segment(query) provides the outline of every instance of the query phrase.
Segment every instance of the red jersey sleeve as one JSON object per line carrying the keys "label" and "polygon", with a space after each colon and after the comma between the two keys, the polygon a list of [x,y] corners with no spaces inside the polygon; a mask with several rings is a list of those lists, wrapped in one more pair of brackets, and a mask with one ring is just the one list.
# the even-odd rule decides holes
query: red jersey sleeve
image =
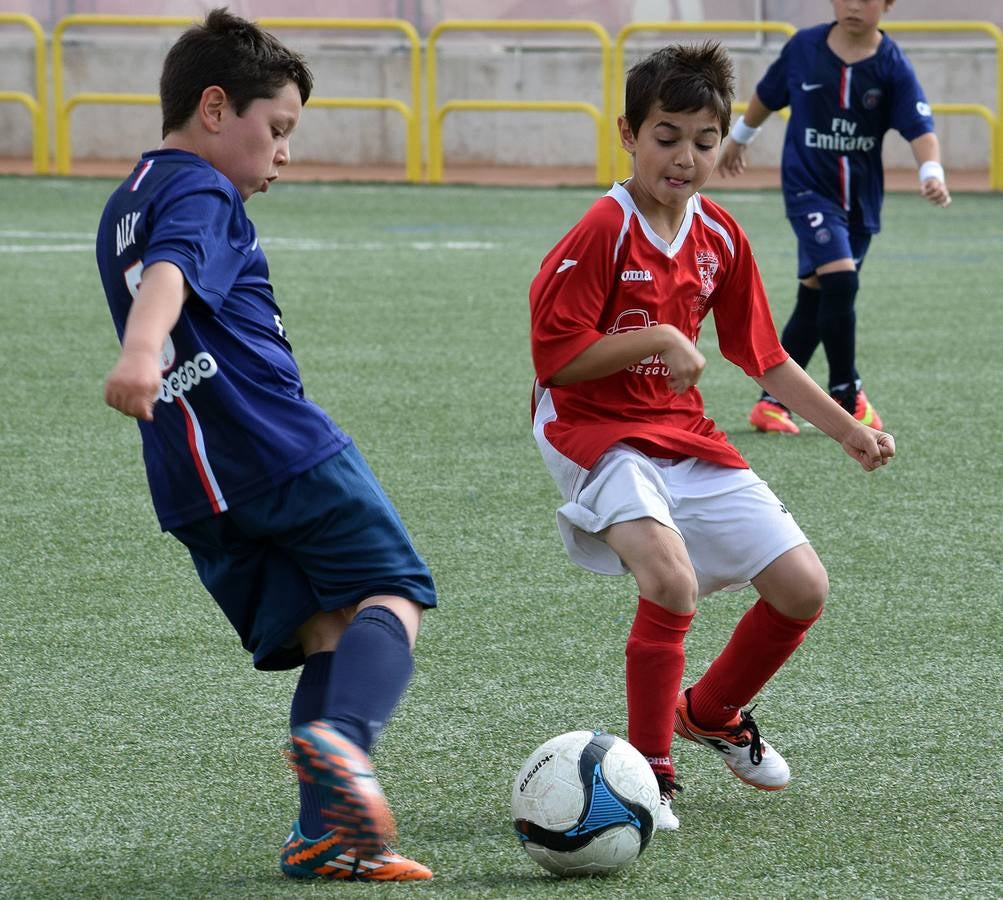
{"label": "red jersey sleeve", "polygon": [[748,240],[743,230],[723,209],[714,204],[714,215],[727,223],[728,229],[733,238],[734,255],[715,293],[712,306],[721,354],[751,377],[760,376],[767,370],[785,361],[789,356],[780,343],[764,286]]}
{"label": "red jersey sleeve", "polygon": [[627,219],[621,206],[609,196],[596,201],[586,214],[545,257],[529,291],[531,326],[531,351],[537,378],[541,385],[548,387],[551,377],[603,336],[597,325],[616,278],[616,255],[623,237]]}

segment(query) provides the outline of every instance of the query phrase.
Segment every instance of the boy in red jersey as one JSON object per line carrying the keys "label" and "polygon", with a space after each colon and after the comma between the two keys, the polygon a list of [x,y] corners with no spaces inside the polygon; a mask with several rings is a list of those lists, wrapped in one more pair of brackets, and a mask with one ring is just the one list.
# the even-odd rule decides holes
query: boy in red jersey
{"label": "boy in red jersey", "polygon": [[[766,389],[831,437],[868,472],[894,456],[894,438],[859,423],[794,363],[780,344],[747,236],[725,210],[697,193],[714,168],[722,140],[728,132],[735,83],[731,63],[719,43],[698,46],[669,46],[634,66],[627,79],[625,113],[619,120],[621,142],[634,159],[634,177],[613,187],[547,255],[530,289],[532,352],[537,378],[534,400],[534,436],[565,501],[556,519],[571,560],[602,575],[632,573],[638,585],[638,607],[626,645],[628,738],[651,762],[662,792],[659,828],[678,828],[670,803],[678,787],[670,751],[673,731],[716,752],[738,778],[763,790],[781,790],[791,778],[786,761],[762,738],[751,714],[744,708],[801,643],[807,630],[820,614],[829,587],[824,567],[788,511],[707,416],[696,385],[706,362],[695,346],[704,317],[713,310],[721,353]],[[752,582],[760,595],[715,661],[693,686],[680,692],[684,663],[683,641],[700,596]]]}

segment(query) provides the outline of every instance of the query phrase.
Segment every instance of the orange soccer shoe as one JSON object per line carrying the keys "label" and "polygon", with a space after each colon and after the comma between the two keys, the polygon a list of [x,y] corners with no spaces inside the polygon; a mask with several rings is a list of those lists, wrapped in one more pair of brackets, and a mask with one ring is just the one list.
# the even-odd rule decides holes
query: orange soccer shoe
{"label": "orange soccer shoe", "polygon": [[324,720],[316,720],[296,727],[291,732],[292,748],[288,758],[302,782],[319,785],[324,794],[322,813],[331,831],[329,835],[340,834],[342,849],[350,848],[367,858],[376,854],[395,837],[395,824],[382,790],[373,772],[367,754]]}
{"label": "orange soccer shoe", "polygon": [[857,420],[870,427],[876,430],[881,430],[883,427],[882,419],[869,401],[863,390],[859,390],[856,394],[856,399],[852,413]]}
{"label": "orange soccer shoe", "polygon": [[785,433],[797,435],[801,431],[793,421],[787,408],[780,404],[766,399],[762,399],[754,405],[749,415],[749,422],[757,430],[766,433]]}
{"label": "orange soccer shoe", "polygon": [[883,425],[881,418],[869,401],[864,391],[860,389],[858,382],[840,389],[830,390],[830,396],[860,422],[876,430],[882,429]]}
{"label": "orange soccer shoe", "polygon": [[674,731],[682,738],[699,744],[715,752],[732,772],[742,781],[762,790],[774,791],[784,789],[790,781],[790,769],[783,757],[767,742],[760,736],[758,726],[751,714],[751,710],[735,714],[734,719],[717,729],[705,729],[694,723],[689,714],[688,689],[679,693],[676,707]]}
{"label": "orange soccer shoe", "polygon": [[432,871],[420,863],[406,858],[384,846],[381,851],[368,857],[362,857],[342,843],[342,830],[336,829],[314,840],[307,839],[302,834],[297,820],[281,852],[280,869],[288,877],[310,879],[335,879],[357,881],[402,881],[427,880],[433,877]]}

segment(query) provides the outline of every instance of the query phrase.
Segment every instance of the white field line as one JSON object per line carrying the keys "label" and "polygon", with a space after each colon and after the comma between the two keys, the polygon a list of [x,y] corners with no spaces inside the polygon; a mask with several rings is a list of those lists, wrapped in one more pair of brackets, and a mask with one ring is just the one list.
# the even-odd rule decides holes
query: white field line
{"label": "white field line", "polygon": [[[262,245],[283,251],[313,252],[414,250],[419,251],[479,251],[500,249],[502,245],[496,242],[486,241],[429,240],[353,241],[326,240],[313,238],[296,238],[273,237],[261,239]],[[94,252],[94,236],[85,233],[67,232],[0,231],[0,253],[41,253]],[[52,240],[66,239],[66,243],[23,243],[27,239]],[[5,239],[17,239],[18,243],[7,243]]]}

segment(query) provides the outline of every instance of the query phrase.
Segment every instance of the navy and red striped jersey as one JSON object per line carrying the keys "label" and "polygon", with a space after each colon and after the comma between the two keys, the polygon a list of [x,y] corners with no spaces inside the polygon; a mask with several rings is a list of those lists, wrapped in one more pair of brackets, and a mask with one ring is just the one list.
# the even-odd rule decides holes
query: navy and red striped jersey
{"label": "navy and red striped jersey", "polygon": [[866,231],[878,232],[884,189],[882,145],[886,132],[895,128],[908,142],[935,129],[931,111],[910,62],[891,38],[884,34],[875,55],[849,66],[826,45],[833,22],[796,32],[757,85],[756,94],[771,111],[791,106],[782,157],[782,180],[788,217],[805,215],[814,210],[818,196],[836,204]]}
{"label": "navy and red striped jersey", "polygon": [[238,191],[229,180],[199,156],[177,150],[159,150],[144,154],[132,173],[107,201],[98,230],[96,248],[98,266],[111,313],[120,339],[145,266],[167,260],[180,268],[192,292],[162,350],[162,388],[151,423],[139,422],[150,489],[161,528],[168,529],[216,514],[285,482],[337,452],[350,441],[321,408],[306,397],[269,279],[268,265]]}

